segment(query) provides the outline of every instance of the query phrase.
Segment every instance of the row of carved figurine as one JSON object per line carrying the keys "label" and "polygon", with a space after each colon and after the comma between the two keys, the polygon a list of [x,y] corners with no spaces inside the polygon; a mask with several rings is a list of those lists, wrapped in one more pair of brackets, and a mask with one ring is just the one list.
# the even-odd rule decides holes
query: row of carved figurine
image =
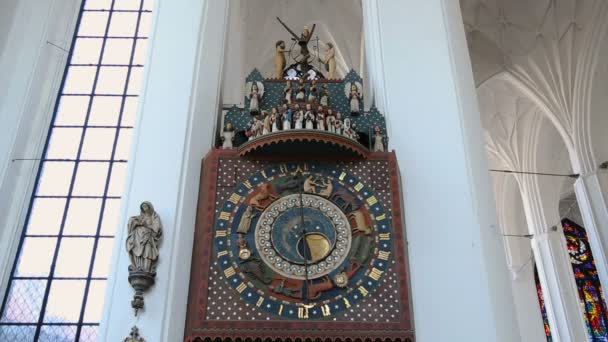
{"label": "row of carved figurine", "polygon": [[[290,105],[295,102],[306,102],[314,105],[318,103],[323,106],[328,106],[330,101],[330,92],[327,84],[323,84],[319,92],[316,81],[312,81],[310,88],[307,90],[304,81],[301,79],[297,91],[292,86],[291,81],[287,81],[283,92],[283,103]],[[362,95],[359,89],[360,85],[359,82],[347,82],[345,85],[345,94],[349,101],[351,115],[359,115],[361,108]],[[261,99],[264,93],[262,84],[258,85],[258,82],[251,82],[251,90],[247,96],[250,100],[249,105],[249,110],[252,115],[257,115],[260,111],[260,105]]]}
{"label": "row of carved figurine", "polygon": [[[292,110],[287,104],[282,106],[280,112],[275,106],[270,113],[263,111],[261,116],[254,116],[245,132],[249,140],[271,133],[295,129],[319,130],[341,135],[354,140],[359,140],[359,135],[355,129],[355,124],[351,122],[350,118],[343,118],[339,112],[334,115],[331,109],[324,110],[322,106],[318,107],[317,111],[313,111],[311,104],[306,104],[306,111],[302,110],[297,103]],[[225,127],[221,134],[222,148],[227,149],[234,148],[233,144],[236,132],[231,122],[226,122]],[[384,151],[384,147],[383,136],[380,129],[377,125],[374,129],[373,151]]]}

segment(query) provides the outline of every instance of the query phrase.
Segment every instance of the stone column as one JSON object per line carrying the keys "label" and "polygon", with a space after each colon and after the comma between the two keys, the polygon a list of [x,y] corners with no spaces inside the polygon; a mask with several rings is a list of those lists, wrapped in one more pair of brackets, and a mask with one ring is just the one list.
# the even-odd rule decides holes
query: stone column
{"label": "stone column", "polygon": [[[191,259],[201,160],[211,147],[214,140],[213,130],[219,107],[219,97],[228,6],[226,1],[192,0],[157,0],[156,15],[144,90],[141,102],[125,191],[121,224],[118,229],[111,268],[113,272],[108,283],[103,320],[100,329],[99,341],[122,341],[135,323],[139,327],[141,336],[148,341],[179,341],[183,339]],[[145,295],[145,308],[136,319],[130,304],[134,292],[127,281],[129,260],[125,250],[126,226],[128,217],[139,213],[139,205],[144,199],[152,202],[163,223],[164,229],[155,286]]]}
{"label": "stone column", "polygon": [[550,189],[546,188],[552,183],[541,183],[536,176],[522,176],[519,182],[528,229],[533,237],[531,242],[534,258],[536,263],[552,335],[555,341],[586,341],[588,337],[571,263],[559,216],[557,203],[553,203],[544,193],[550,193]]}
{"label": "stone column", "polygon": [[539,233],[535,233],[532,239],[532,247],[534,254],[550,326],[553,341],[586,341],[588,338],[581,310],[576,286],[563,232],[559,229]]}
{"label": "stone column", "polygon": [[576,197],[583,220],[582,224],[586,230],[600,280],[605,298],[608,298],[608,170],[599,170],[589,174],[581,175],[574,185]]}
{"label": "stone column", "polygon": [[[375,54],[374,61],[380,64],[374,76],[374,84],[384,84],[382,96],[390,129],[389,146],[397,151],[403,186],[416,335],[419,341],[520,341],[519,333],[504,250],[497,228],[495,208],[485,156],[479,112],[462,19],[458,1],[448,0],[367,0],[363,2],[368,54]],[[376,31],[377,35],[367,34]]]}

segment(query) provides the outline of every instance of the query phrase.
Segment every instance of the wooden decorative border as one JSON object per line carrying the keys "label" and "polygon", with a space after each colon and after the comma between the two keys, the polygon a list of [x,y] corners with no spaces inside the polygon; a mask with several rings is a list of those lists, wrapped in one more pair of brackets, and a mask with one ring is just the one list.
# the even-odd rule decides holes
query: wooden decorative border
{"label": "wooden decorative border", "polygon": [[350,152],[362,158],[366,158],[369,153],[368,149],[354,140],[337,134],[315,130],[297,129],[299,130],[288,130],[272,133],[256,138],[241,145],[238,149],[239,156],[246,156],[261,151],[266,147],[276,144],[288,144],[291,142],[319,142],[340,147],[342,149]]}
{"label": "wooden decorative border", "polygon": [[395,236],[394,252],[399,280],[401,306],[399,322],[346,322],[324,321],[291,321],[287,320],[265,321],[205,321],[207,306],[209,279],[208,271],[211,265],[213,249],[213,227],[217,185],[217,174],[220,159],[239,159],[238,152],[234,150],[222,150],[214,149],[203,159],[196,223],[186,323],[185,341],[192,342],[197,339],[214,338],[232,339],[239,338],[267,338],[276,339],[317,338],[337,340],[363,338],[416,341],[411,317],[412,309],[410,298],[409,274],[403,222],[398,165],[394,152],[382,152],[370,153],[367,160],[381,160],[389,162],[389,174],[391,189],[392,219]]}

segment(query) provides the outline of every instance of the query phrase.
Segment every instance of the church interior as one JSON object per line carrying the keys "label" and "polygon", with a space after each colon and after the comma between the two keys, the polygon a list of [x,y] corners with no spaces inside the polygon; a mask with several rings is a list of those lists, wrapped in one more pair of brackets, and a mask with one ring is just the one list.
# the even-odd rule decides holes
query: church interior
{"label": "church interior", "polygon": [[602,0],[57,0],[36,2],[5,0],[0,8],[0,341],[188,341],[400,341],[608,341],[608,256],[608,3]]}

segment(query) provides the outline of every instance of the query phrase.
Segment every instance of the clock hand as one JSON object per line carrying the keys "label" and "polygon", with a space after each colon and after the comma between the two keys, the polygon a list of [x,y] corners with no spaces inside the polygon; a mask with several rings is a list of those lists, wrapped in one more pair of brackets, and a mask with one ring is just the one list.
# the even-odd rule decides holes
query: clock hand
{"label": "clock hand", "polygon": [[308,278],[308,246],[306,238],[306,230],[304,224],[303,200],[303,192],[301,186],[299,190],[300,204],[300,216],[301,220],[302,232],[301,236],[303,240],[304,244],[304,258],[305,278],[304,289],[305,291],[304,304],[307,305],[309,304],[308,283],[309,279]]}

